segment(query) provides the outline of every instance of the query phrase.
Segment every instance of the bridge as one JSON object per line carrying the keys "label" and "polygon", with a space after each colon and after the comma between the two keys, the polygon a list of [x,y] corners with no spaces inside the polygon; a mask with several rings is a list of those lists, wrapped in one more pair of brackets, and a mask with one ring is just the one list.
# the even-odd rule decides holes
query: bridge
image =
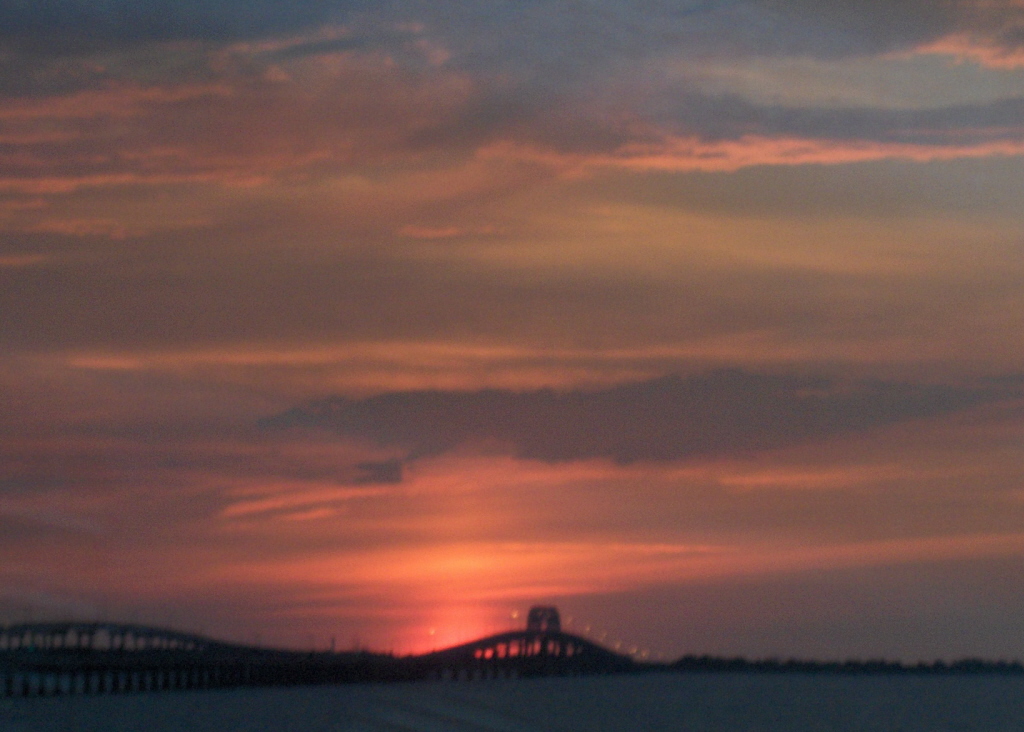
{"label": "bridge", "polygon": [[555,608],[533,608],[526,629],[502,633],[427,654],[401,657],[367,652],[301,652],[222,642],[197,635],[133,624],[103,623],[41,623],[0,626],[0,697],[51,696],[81,694],[107,694],[238,687],[430,680],[461,680],[614,673],[640,668],[632,658],[613,652],[579,636],[562,632]]}
{"label": "bridge", "polygon": [[474,679],[513,678],[525,676],[575,675],[624,672],[637,669],[638,665],[632,658],[615,653],[581,637],[560,631],[540,633],[529,631],[513,631],[487,637],[476,641],[411,659],[421,671],[419,678],[444,679]]}

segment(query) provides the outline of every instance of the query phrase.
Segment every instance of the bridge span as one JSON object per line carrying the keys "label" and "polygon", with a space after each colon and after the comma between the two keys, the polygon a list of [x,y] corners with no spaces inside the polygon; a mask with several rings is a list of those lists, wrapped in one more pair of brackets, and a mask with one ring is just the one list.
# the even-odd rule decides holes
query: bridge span
{"label": "bridge span", "polygon": [[527,629],[501,633],[461,645],[416,656],[397,656],[364,652],[303,652],[221,642],[198,635],[139,625],[110,623],[41,623],[0,626],[0,696],[11,697],[130,693],[238,687],[436,680],[459,680],[612,673],[634,670],[640,667],[632,658],[612,652],[584,638],[561,631],[556,621],[528,625]]}
{"label": "bridge span", "polygon": [[579,636],[559,631],[540,632],[526,631],[512,631],[483,638],[472,642],[411,659],[422,669],[421,678],[450,679],[511,678],[523,676],[578,675],[623,672],[637,669],[638,665],[632,658],[615,653]]}

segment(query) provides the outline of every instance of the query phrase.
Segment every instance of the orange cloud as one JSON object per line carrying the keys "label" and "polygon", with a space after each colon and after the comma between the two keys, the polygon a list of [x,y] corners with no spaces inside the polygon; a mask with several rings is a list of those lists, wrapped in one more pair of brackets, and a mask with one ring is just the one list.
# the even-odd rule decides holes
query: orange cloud
{"label": "orange cloud", "polygon": [[345,587],[349,590],[389,598],[393,609],[417,606],[421,610],[447,608],[455,597],[463,605],[523,605],[542,597],[639,591],[649,587],[743,576],[888,565],[1024,555],[1024,534],[973,534],[809,546],[751,543],[721,545],[566,541],[449,543],[406,548],[237,564],[221,567],[223,581],[305,587]]}
{"label": "orange cloud", "polygon": [[470,389],[486,386],[526,389],[548,386],[605,385],[626,379],[639,379],[656,375],[669,365],[720,353],[720,348],[696,344],[692,346],[659,346],[610,349],[560,348],[434,341],[353,342],[339,345],[241,344],[237,346],[183,351],[88,351],[54,356],[63,367],[81,371],[192,374],[214,381],[243,382],[250,378],[266,379],[271,371],[282,386],[290,382],[304,391],[322,394],[326,388],[345,393],[361,393],[422,388]]}
{"label": "orange cloud", "polygon": [[260,515],[281,515],[292,520],[299,516],[304,520],[334,517],[337,508],[348,501],[385,496],[395,492],[395,488],[378,486],[366,487],[328,486],[321,488],[312,488],[308,482],[272,486],[260,485],[259,491],[268,495],[240,497],[233,500],[222,511],[221,516],[229,519],[250,517]]}
{"label": "orange cloud", "polygon": [[[185,84],[157,86],[143,86],[136,84],[119,84],[100,90],[82,91],[66,95],[39,98],[31,97],[7,99],[0,109],[0,123],[27,123],[51,126],[96,118],[114,120],[148,115],[153,108],[214,97],[233,97],[235,91],[225,83],[199,85]],[[43,132],[36,128],[35,133],[45,135],[40,141],[62,141],[68,139],[69,132],[60,134],[50,130]]]}
{"label": "orange cloud", "polygon": [[40,254],[15,254],[11,255],[0,255],[0,269],[7,268],[23,268],[36,266],[47,263],[51,259],[49,256]]}
{"label": "orange cloud", "polygon": [[402,236],[415,239],[434,240],[441,240],[472,236],[489,236],[498,233],[497,228],[492,226],[470,227],[448,226],[433,227],[429,226],[405,225],[397,232]]}
{"label": "orange cloud", "polygon": [[919,477],[921,472],[897,465],[872,465],[868,466],[836,467],[814,469],[794,467],[784,467],[756,470],[740,468],[731,470],[727,469],[717,478],[717,482],[724,487],[742,490],[777,489],[835,489],[870,482]]}
{"label": "orange cloud", "polygon": [[203,183],[216,182],[229,185],[248,186],[267,181],[265,177],[259,176],[224,174],[208,172],[178,174],[156,173],[150,174],[124,173],[29,177],[0,177],[0,191],[32,195],[65,194],[89,188],[100,188],[143,185],[163,185],[187,183]]}
{"label": "orange cloud", "polygon": [[[598,460],[555,465],[476,453],[415,462],[401,484],[345,484],[372,455],[357,445],[294,436],[232,440],[28,439],[3,442],[0,479],[28,489],[0,500],[0,520],[33,527],[43,538],[6,554],[0,579],[15,584],[24,576],[45,576],[49,585],[82,594],[101,584],[106,598],[123,595],[125,606],[182,602],[181,597],[223,603],[233,622],[266,629],[281,621],[281,636],[298,643],[301,628],[359,623],[376,649],[394,641],[404,650],[426,650],[498,630],[510,623],[506,610],[544,599],[646,590],[751,577],[768,582],[796,572],[1024,556],[1024,535],[990,517],[982,523],[949,498],[952,483],[992,515],[994,506],[1017,506],[1018,494],[992,495],[983,482],[1012,483],[1016,467],[1004,459],[1020,441],[1019,419],[1007,411],[1004,422],[980,421],[980,432],[966,439],[964,425],[918,425],[906,429],[912,440],[893,433],[745,458],[687,464],[618,466]],[[899,535],[879,534],[870,517],[836,517],[835,505],[877,506],[895,487],[906,492],[926,491],[939,516],[899,515]],[[88,545],[70,566],[61,556],[84,542]],[[900,462],[892,461],[891,444],[901,444]],[[836,491],[823,503],[815,491]],[[953,515],[963,531],[947,530]],[[801,512],[795,526],[788,511]]]}

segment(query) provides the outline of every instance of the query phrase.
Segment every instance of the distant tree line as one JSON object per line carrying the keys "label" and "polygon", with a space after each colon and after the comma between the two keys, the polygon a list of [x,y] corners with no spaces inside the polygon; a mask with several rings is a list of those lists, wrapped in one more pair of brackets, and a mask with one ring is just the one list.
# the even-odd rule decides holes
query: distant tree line
{"label": "distant tree line", "polygon": [[995,661],[972,658],[963,659],[947,663],[942,660],[909,664],[881,659],[834,661],[822,661],[791,659],[782,660],[775,658],[753,660],[741,657],[730,658],[687,655],[667,665],[670,670],[689,672],[710,672],[789,673],[860,675],[887,674],[979,674],[1024,675],[1024,665],[1019,661]]}

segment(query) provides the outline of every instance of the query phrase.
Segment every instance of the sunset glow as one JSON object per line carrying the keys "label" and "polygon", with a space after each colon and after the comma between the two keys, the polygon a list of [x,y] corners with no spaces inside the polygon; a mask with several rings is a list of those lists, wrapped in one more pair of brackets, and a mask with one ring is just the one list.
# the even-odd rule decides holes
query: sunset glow
{"label": "sunset glow", "polygon": [[531,604],[556,605],[596,639],[667,656],[694,653],[901,657],[1024,656],[1024,255],[1024,6],[1011,0],[816,4],[754,1],[647,4],[623,0],[515,4],[299,2],[72,2],[0,10],[0,621],[107,618],[172,626],[250,643],[423,652],[522,625]]}

